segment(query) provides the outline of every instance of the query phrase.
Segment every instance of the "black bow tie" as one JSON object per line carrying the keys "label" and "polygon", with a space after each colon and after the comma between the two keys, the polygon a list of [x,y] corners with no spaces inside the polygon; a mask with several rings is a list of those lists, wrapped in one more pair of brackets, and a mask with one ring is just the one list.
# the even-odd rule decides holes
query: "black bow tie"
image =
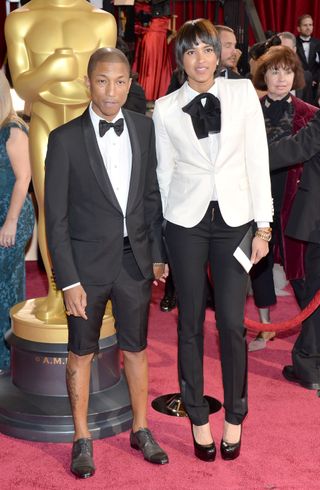
{"label": "black bow tie", "polygon": [[114,130],[117,136],[120,136],[123,131],[124,127],[124,122],[123,118],[119,118],[115,123],[111,123],[104,120],[100,120],[99,123],[99,133],[100,137],[103,137],[106,132],[111,128],[114,128]]}
{"label": "black bow tie", "polygon": [[[199,140],[208,136],[209,132],[219,133],[221,129],[221,111],[219,99],[212,94],[208,93],[203,93],[198,95],[182,108],[182,110],[191,116],[194,129]],[[201,101],[204,97],[206,100],[204,107]]]}
{"label": "black bow tie", "polygon": [[300,38],[303,44],[304,43],[310,43],[311,39],[311,38],[307,40],[305,40]]}
{"label": "black bow tie", "polygon": [[283,99],[279,100],[275,100],[271,99],[267,94],[266,99],[267,103],[268,101],[269,106],[263,105],[263,111],[266,117],[270,119],[272,125],[275,126],[279,124],[279,122],[284,115],[289,110],[290,106],[290,102],[287,102],[291,96],[289,92]]}

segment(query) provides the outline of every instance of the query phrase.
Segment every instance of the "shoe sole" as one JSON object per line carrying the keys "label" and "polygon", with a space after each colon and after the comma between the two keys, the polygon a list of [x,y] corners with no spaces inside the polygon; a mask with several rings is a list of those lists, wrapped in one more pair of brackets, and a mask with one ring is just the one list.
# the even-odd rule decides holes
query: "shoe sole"
{"label": "shoe sole", "polygon": [[287,381],[295,383],[305,388],[305,389],[314,390],[320,390],[320,384],[318,383],[309,383],[299,379],[297,377],[288,375],[283,372],[282,374]]}

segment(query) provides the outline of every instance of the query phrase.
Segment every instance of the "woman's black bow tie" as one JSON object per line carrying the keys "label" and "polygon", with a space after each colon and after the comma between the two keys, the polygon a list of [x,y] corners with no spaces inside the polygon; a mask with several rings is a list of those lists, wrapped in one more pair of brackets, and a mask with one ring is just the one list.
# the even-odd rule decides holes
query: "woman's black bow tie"
{"label": "woman's black bow tie", "polygon": [[[198,95],[185,106],[181,109],[186,113],[188,113],[191,117],[194,129],[199,140],[208,136],[209,132],[219,133],[221,129],[221,111],[219,99],[212,94],[208,93],[203,93]],[[201,101],[205,98],[206,100],[204,107]]]}
{"label": "woman's black bow tie", "polygon": [[289,92],[285,97],[280,100],[274,100],[267,96],[266,97],[266,101],[269,105],[264,104],[263,109],[264,115],[270,119],[272,125],[277,125],[283,116],[288,110],[290,106],[289,98],[292,96]]}

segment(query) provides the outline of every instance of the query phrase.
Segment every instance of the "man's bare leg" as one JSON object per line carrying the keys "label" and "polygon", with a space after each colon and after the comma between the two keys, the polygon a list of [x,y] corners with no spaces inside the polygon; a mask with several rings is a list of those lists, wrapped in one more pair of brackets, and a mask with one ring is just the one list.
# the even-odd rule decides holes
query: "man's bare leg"
{"label": "man's bare leg", "polygon": [[81,438],[90,438],[90,433],[88,429],[87,417],[88,411],[90,374],[91,370],[91,364],[94,354],[79,356],[69,351],[66,373],[66,379],[68,391],[72,412],[74,423],[75,432],[74,437],[75,441]]}
{"label": "man's bare leg", "polygon": [[147,413],[148,391],[148,362],[146,349],[142,350],[144,351],[136,352],[123,351],[124,363],[125,372],[129,388],[133,414],[133,423],[132,428],[134,432],[142,428],[147,428]]}
{"label": "man's bare leg", "polygon": [[145,459],[151,463],[160,464],[168,463],[168,456],[157,443],[148,429],[147,418],[148,388],[148,363],[146,350],[138,352],[123,351],[125,371],[128,383],[133,413],[133,421],[132,430],[130,436],[130,441],[131,447],[141,451]]}

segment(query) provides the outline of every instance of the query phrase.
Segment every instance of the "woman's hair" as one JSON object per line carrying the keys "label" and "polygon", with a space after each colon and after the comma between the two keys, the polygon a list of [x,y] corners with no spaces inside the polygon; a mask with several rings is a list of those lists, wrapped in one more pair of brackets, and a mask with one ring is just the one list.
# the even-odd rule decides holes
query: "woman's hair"
{"label": "woman's hair", "polygon": [[177,66],[181,70],[183,70],[183,57],[185,52],[202,42],[203,43],[212,46],[218,59],[221,51],[221,46],[217,31],[211,22],[206,19],[201,18],[194,20],[188,21],[183,24],[178,31],[175,41],[175,50]]}
{"label": "woman's hair", "polygon": [[256,69],[252,80],[256,89],[267,91],[267,87],[265,79],[265,74],[269,68],[289,68],[294,72],[293,89],[299,89],[304,87],[305,83],[303,68],[299,59],[293,50],[285,46],[271,46],[269,50],[256,61]]}
{"label": "woman's hair", "polygon": [[15,121],[25,126],[27,125],[24,122],[16,113],[13,107],[9,83],[3,71],[4,70],[0,70],[0,128],[9,122]]}

